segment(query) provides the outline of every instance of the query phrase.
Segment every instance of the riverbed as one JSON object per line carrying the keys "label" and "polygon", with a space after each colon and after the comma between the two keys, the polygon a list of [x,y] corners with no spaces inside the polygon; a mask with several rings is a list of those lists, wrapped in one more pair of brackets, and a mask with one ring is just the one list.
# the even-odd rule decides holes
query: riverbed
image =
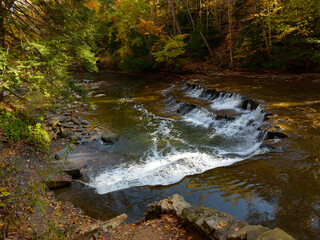
{"label": "riverbed", "polygon": [[[92,94],[92,101],[98,106],[97,110],[84,113],[83,118],[91,122],[91,128],[120,133],[120,140],[113,145],[107,146],[100,142],[94,142],[89,146],[110,155],[120,157],[118,162],[99,164],[89,181],[73,183],[71,188],[54,191],[59,200],[71,201],[75,206],[83,209],[89,216],[105,220],[126,212],[131,222],[142,218],[148,204],[176,193],[180,194],[193,205],[211,207],[228,213],[251,224],[260,224],[273,228],[277,226],[298,239],[319,239],[320,233],[320,147],[320,84],[307,80],[274,79],[254,77],[222,76],[206,77],[200,80],[157,79],[106,73],[98,73],[89,78],[82,74],[77,77],[82,82],[99,83]],[[289,136],[284,139],[274,139],[266,140],[264,129],[280,132]],[[255,101],[255,106],[239,104],[249,99]],[[207,89],[216,89],[214,93]],[[269,120],[264,119],[267,113]]]}

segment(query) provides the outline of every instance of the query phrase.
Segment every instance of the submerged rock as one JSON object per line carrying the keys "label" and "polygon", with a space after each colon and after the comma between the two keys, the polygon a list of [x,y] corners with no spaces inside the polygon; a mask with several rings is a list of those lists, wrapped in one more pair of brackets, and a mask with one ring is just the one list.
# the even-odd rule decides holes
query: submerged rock
{"label": "submerged rock", "polygon": [[116,133],[104,133],[101,138],[102,141],[109,145],[112,145],[113,144],[120,139],[120,135]]}
{"label": "submerged rock", "polygon": [[283,139],[287,137],[287,135],[283,133],[279,132],[271,132],[271,131],[267,133],[267,139],[274,139],[276,138]]}

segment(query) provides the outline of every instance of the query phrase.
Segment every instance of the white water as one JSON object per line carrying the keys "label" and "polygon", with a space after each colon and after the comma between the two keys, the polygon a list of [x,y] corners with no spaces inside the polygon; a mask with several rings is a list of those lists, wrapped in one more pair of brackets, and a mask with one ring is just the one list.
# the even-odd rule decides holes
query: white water
{"label": "white water", "polygon": [[[95,188],[99,194],[102,194],[132,187],[148,185],[167,185],[175,183],[187,176],[201,173],[210,169],[229,165],[247,158],[260,152],[260,146],[263,140],[263,133],[257,129],[263,124],[264,115],[260,106],[255,110],[251,111],[239,109],[244,97],[238,94],[221,94],[223,95],[211,101],[210,106],[214,109],[231,109],[242,113],[233,120],[222,119],[218,120],[215,119],[216,115],[205,108],[198,107],[182,116],[180,120],[176,120],[158,117],[147,111],[141,104],[135,104],[133,108],[140,113],[140,118],[147,120],[147,124],[143,123],[145,128],[152,128],[152,132],[149,133],[151,143],[143,154],[136,161],[111,167],[106,168],[98,175],[92,178],[89,185]],[[198,99],[203,89],[188,90],[186,95]],[[183,104],[180,102],[174,103],[175,100],[173,96],[169,103],[171,111],[175,111]],[[210,99],[210,95],[206,98]]]}

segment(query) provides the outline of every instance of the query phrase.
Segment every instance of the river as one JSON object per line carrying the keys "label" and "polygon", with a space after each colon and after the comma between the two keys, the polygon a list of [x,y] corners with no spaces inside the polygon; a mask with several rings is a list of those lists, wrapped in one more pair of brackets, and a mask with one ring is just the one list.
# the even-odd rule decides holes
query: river
{"label": "river", "polygon": [[[105,220],[126,212],[131,222],[142,218],[148,204],[176,193],[180,194],[193,205],[211,207],[228,213],[251,224],[260,224],[273,228],[277,226],[298,239],[320,239],[320,147],[320,84],[310,81],[231,76],[218,76],[206,77],[200,81],[146,78],[118,74],[98,73],[88,80],[83,74],[78,77],[81,81],[101,83],[93,95],[92,100],[98,106],[98,110],[85,113],[83,117],[91,122],[91,127],[106,131],[110,130],[121,135],[120,140],[113,145],[107,147],[100,142],[93,142],[90,147],[115,156],[124,156],[119,160],[97,166],[94,173],[87,182],[75,182],[70,189],[55,190],[58,199],[72,202],[76,207],[80,207],[90,216]],[[284,139],[266,139],[266,129],[284,133],[289,136]],[[271,113],[270,119],[265,121],[266,113]],[[98,94],[106,94],[99,97],[93,97]]]}

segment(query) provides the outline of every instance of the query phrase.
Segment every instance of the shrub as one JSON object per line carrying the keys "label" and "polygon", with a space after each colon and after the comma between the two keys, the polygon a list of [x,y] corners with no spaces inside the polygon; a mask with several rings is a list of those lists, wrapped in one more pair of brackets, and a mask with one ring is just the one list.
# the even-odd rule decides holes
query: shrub
{"label": "shrub", "polygon": [[48,133],[42,128],[40,123],[34,123],[29,119],[22,119],[18,117],[15,113],[5,110],[3,107],[0,111],[0,127],[1,131],[0,133],[6,137],[10,143],[13,143],[22,140],[27,144],[35,148],[35,150],[42,151],[47,151],[48,146],[50,139]]}

